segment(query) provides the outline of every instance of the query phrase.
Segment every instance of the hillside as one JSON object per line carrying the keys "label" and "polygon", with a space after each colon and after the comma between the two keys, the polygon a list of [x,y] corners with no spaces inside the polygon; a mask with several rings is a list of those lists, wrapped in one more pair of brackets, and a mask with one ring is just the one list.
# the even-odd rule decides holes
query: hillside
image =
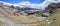
{"label": "hillside", "polygon": [[26,7],[20,8],[22,7],[11,5],[5,5],[4,3],[0,3],[0,19],[1,23],[0,21],[1,24],[0,25],[3,26],[1,25],[5,26],[4,24],[6,24],[6,26],[55,26],[60,26],[60,22],[59,24],[60,21],[60,17],[59,19],[60,15],[60,3],[52,3],[48,5],[45,9],[45,10],[42,11],[41,9],[32,8]]}
{"label": "hillside", "polygon": [[[48,5],[48,7],[46,7],[47,12],[52,9],[52,11],[51,11],[49,16],[44,20],[39,23],[39,26],[56,26],[60,26],[60,3],[50,3],[52,4]],[[45,12],[46,12],[46,11],[45,10]],[[41,24],[42,25],[40,25],[40,24]]]}

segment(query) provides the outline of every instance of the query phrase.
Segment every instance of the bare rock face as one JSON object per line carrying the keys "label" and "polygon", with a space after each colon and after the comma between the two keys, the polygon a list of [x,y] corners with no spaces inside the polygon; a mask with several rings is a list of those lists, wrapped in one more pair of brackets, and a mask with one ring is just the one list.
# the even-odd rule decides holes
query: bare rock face
{"label": "bare rock face", "polygon": [[54,12],[58,9],[60,8],[60,3],[50,3],[52,4],[48,5],[49,6],[45,8],[45,11],[50,13]]}

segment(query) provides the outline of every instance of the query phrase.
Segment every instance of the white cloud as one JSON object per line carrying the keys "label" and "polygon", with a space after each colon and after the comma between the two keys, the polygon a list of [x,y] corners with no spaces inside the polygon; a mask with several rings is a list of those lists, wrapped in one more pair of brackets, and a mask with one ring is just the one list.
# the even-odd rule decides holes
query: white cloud
{"label": "white cloud", "polygon": [[21,2],[14,4],[13,4],[2,2],[9,5],[19,6],[23,8],[24,7],[28,7],[32,8],[43,9],[44,11],[45,7],[46,7],[51,3],[56,3],[60,2],[60,0],[54,1],[56,0],[46,0],[42,3],[38,4],[31,4],[29,1]]}
{"label": "white cloud", "polygon": [[28,1],[24,1],[26,2],[21,2],[18,4],[32,4]]}
{"label": "white cloud", "polygon": [[53,0],[46,0],[41,4],[39,4],[42,9],[46,9],[44,8],[47,7],[49,4],[54,3],[59,3],[60,1],[58,0],[57,1]]}
{"label": "white cloud", "polygon": [[5,5],[15,5],[10,3],[0,1],[0,3],[3,3]]}
{"label": "white cloud", "polygon": [[24,2],[22,2],[15,4],[17,5],[18,4],[20,6],[25,7],[36,8],[37,8],[39,4],[32,4],[28,1]]}
{"label": "white cloud", "polygon": [[60,0],[54,1],[56,0],[46,0],[42,3],[38,4],[32,4],[28,1],[24,2],[20,2],[19,6],[20,5],[25,6],[33,8],[45,9],[45,7],[46,7],[51,3],[55,3],[60,2]]}

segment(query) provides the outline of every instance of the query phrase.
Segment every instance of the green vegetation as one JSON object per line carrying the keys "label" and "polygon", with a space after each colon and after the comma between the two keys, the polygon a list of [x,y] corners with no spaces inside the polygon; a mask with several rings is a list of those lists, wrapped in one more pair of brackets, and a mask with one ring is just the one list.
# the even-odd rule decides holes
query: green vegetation
{"label": "green vegetation", "polygon": [[37,17],[42,15],[41,11],[40,13],[34,15],[36,16],[37,16]]}
{"label": "green vegetation", "polygon": [[[60,9],[59,9],[54,13],[49,16],[49,17],[42,21],[38,21],[38,26],[60,26]],[[51,24],[47,24],[46,20],[52,21],[51,22]],[[53,20],[54,19],[56,20]]]}
{"label": "green vegetation", "polygon": [[5,23],[1,21],[0,21],[0,26],[7,26],[9,25]]}
{"label": "green vegetation", "polygon": [[0,26],[2,26],[4,23],[0,21]]}

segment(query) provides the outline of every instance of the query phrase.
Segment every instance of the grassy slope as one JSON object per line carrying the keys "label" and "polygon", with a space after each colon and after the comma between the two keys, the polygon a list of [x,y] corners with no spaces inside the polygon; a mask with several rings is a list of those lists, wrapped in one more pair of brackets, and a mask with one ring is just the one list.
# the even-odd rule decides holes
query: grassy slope
{"label": "grassy slope", "polygon": [[1,21],[0,21],[0,26],[7,26],[9,25],[5,23]]}
{"label": "grassy slope", "polygon": [[20,23],[20,22],[23,23],[32,23],[37,21],[37,19],[35,19],[29,18],[31,19],[26,18],[22,18],[22,17],[11,14],[7,14],[6,10],[5,12],[4,9],[0,8],[0,12],[1,12],[7,17],[10,19],[14,20],[15,22]]}
{"label": "grassy slope", "polygon": [[0,21],[0,26],[2,26],[4,23]]}
{"label": "grassy slope", "polygon": [[[44,20],[40,22],[39,20],[38,22],[38,26],[60,26],[60,8],[59,10],[52,14],[47,18]],[[47,24],[46,20],[50,20],[52,23],[51,24]],[[52,19],[57,19],[55,20]]]}
{"label": "grassy slope", "polygon": [[60,26],[60,8],[58,11],[49,17],[49,20],[51,20],[55,18],[56,16],[56,21],[52,20],[55,21],[51,24],[49,25],[52,26]]}
{"label": "grassy slope", "polygon": [[[58,11],[53,14],[52,14],[46,19],[42,21],[38,21],[37,20],[38,26],[47,26],[45,25],[50,26],[60,26],[60,10],[58,10]],[[17,16],[14,16],[10,14],[9,15],[7,14],[6,16],[10,16],[8,17],[18,22],[30,22],[28,23],[32,22],[32,23],[36,21],[36,19],[32,20],[34,19],[24,19]],[[48,25],[45,20],[49,20],[53,22],[52,23]],[[53,20],[56,16],[56,20],[57,21]],[[22,21],[22,19],[23,19],[23,20]]]}

